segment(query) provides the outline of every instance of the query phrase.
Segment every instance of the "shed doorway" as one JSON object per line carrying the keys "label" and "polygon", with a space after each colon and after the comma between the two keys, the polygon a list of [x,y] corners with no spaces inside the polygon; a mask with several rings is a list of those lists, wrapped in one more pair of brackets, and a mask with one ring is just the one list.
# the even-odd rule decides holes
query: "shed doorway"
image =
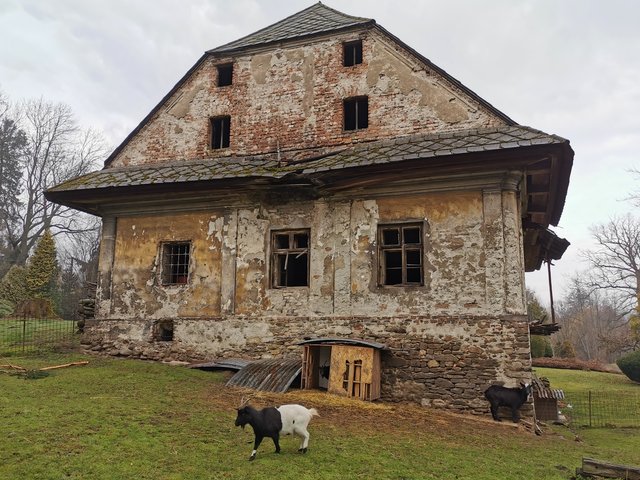
{"label": "shed doorway", "polygon": [[334,394],[370,401],[380,398],[381,357],[380,350],[386,348],[383,344],[361,340],[326,338],[321,338],[300,342],[304,346],[301,383],[301,389],[322,389]]}

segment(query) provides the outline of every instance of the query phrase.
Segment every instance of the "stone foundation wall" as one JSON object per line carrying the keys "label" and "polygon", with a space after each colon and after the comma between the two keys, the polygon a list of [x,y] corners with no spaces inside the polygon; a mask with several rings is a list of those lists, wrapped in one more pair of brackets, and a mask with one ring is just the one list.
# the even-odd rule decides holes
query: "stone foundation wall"
{"label": "stone foundation wall", "polygon": [[367,339],[387,344],[388,349],[382,354],[382,399],[389,401],[412,401],[427,406],[481,414],[486,414],[489,407],[482,394],[490,384],[501,383],[507,386],[517,386],[519,381],[531,379],[531,367],[528,326],[524,315],[495,317],[433,317],[415,316],[393,317],[243,317],[200,319],[173,319],[173,342],[154,340],[154,320],[131,321],[105,320],[95,321],[87,325],[83,341],[86,348],[106,354],[156,360],[207,360],[237,357],[258,359],[279,356],[302,355],[302,348],[296,344],[306,337],[340,336]]}

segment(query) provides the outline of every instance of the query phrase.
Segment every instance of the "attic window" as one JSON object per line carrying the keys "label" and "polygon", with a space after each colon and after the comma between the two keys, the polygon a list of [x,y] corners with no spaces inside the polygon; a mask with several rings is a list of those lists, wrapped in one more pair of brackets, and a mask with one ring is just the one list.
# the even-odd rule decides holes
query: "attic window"
{"label": "attic window", "polygon": [[271,242],[272,254],[271,262],[272,270],[272,288],[309,286],[309,230],[292,230],[290,231],[276,231],[272,232]]}
{"label": "attic window", "polygon": [[349,98],[344,100],[344,131],[350,131],[364,129],[368,128],[368,97],[364,96],[362,97],[357,97]]}
{"label": "attic window", "polygon": [[233,68],[233,63],[226,64],[217,66],[218,80],[217,84],[219,87],[231,85],[232,84]]}
{"label": "attic window", "polygon": [[211,133],[210,146],[213,149],[217,149],[228,148],[230,144],[230,116],[220,116],[218,117],[214,117],[210,119],[210,129]]}
{"label": "attic window", "polygon": [[384,225],[379,227],[378,236],[379,285],[423,285],[423,259],[422,225],[418,223],[412,224]]}
{"label": "attic window", "polygon": [[349,66],[354,66],[362,63],[362,40],[357,41],[349,42],[343,44],[343,65],[348,67]]}
{"label": "attic window", "polygon": [[163,285],[173,285],[188,284],[190,256],[190,243],[186,242],[179,243],[163,243],[161,246],[161,255],[162,263],[161,276]]}

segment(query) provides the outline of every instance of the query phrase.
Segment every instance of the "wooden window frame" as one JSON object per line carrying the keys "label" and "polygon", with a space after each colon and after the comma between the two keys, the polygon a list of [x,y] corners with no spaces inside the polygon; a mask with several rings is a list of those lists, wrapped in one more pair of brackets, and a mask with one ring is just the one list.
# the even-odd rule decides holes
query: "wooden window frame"
{"label": "wooden window frame", "polygon": [[222,116],[210,117],[209,121],[210,127],[210,136],[209,145],[212,150],[216,150],[220,149],[229,148],[230,144],[230,137],[231,117],[227,114]]}
{"label": "wooden window frame", "polygon": [[[294,229],[290,230],[272,230],[271,235],[271,288],[279,289],[284,288],[292,288],[309,287],[310,283],[310,229]],[[290,284],[295,281],[287,276],[287,271],[283,279],[280,264],[281,259],[284,258],[285,266],[285,270],[288,270],[288,263],[290,258],[296,259],[303,255],[306,255],[306,281],[304,285],[298,284]],[[299,246],[296,236],[306,235],[306,246]],[[278,239],[286,235],[288,239],[287,247],[283,247],[278,243]]]}
{"label": "wooden window frame", "polygon": [[191,242],[187,241],[174,241],[170,242],[162,242],[160,245],[160,261],[161,269],[160,274],[161,284],[165,286],[179,286],[188,284],[190,272],[191,254]]}
{"label": "wooden window frame", "polygon": [[344,99],[343,102],[343,128],[345,132],[352,132],[367,129],[369,124],[369,114],[368,96],[357,96]]}
{"label": "wooden window frame", "polygon": [[354,67],[363,63],[363,45],[362,40],[353,40],[355,41],[343,42],[343,66],[348,67]]}
{"label": "wooden window frame", "polygon": [[[378,238],[377,242],[378,260],[378,285],[381,287],[399,287],[424,286],[424,224],[421,222],[408,222],[400,223],[382,224],[378,226]],[[400,265],[391,267],[387,265],[388,253],[400,254]],[[397,233],[398,243],[391,243],[387,244],[385,238],[385,232],[392,232],[393,230]],[[409,235],[408,231],[418,229],[418,242],[408,242],[405,238]],[[409,278],[409,271],[419,271],[419,281],[411,281]],[[401,276],[399,280],[397,279],[391,283],[391,274],[390,270],[399,271]],[[412,254],[417,254],[418,263],[410,262],[408,257]]]}

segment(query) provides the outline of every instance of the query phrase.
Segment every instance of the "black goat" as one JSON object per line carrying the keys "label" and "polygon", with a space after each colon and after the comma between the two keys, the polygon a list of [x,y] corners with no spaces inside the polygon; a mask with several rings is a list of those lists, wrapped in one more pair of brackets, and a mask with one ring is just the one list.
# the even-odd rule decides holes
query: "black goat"
{"label": "black goat", "polygon": [[522,383],[520,388],[510,388],[494,385],[490,386],[484,393],[485,397],[491,404],[491,412],[492,416],[495,421],[501,421],[498,415],[498,408],[502,406],[511,408],[513,422],[516,423],[520,420],[518,411],[522,405],[526,402],[531,392],[532,385],[528,384]]}
{"label": "black goat", "polygon": [[238,409],[235,425],[243,428],[248,424],[252,426],[255,435],[254,448],[250,457],[250,461],[255,459],[258,448],[264,437],[272,438],[276,448],[275,452],[280,453],[279,439],[280,435],[295,434],[303,439],[299,451],[306,454],[309,438],[307,427],[312,417],[319,414],[314,408],[308,409],[302,405],[292,404],[278,407],[269,407],[259,410],[247,405]]}

